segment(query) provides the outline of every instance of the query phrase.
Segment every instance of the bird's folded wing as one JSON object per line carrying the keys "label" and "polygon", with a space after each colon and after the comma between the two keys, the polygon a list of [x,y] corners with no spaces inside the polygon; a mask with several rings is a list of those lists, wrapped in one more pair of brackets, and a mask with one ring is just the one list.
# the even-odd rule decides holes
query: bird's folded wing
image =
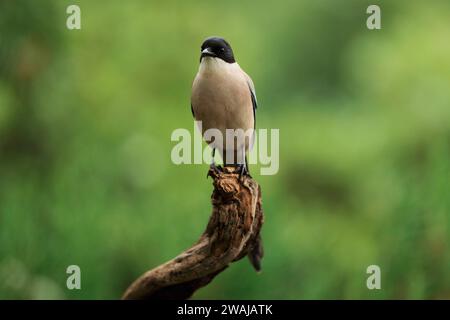
{"label": "bird's folded wing", "polygon": [[257,102],[256,92],[255,89],[254,84],[251,78],[246,74],[247,81],[249,88],[251,96],[253,108],[254,124],[254,128],[256,128],[256,110],[258,105]]}

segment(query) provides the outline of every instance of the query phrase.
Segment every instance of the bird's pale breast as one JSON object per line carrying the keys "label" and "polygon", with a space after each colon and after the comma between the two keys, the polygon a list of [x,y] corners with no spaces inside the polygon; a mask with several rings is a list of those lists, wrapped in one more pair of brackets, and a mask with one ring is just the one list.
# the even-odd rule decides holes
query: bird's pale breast
{"label": "bird's pale breast", "polygon": [[[193,84],[191,101],[195,117],[197,121],[202,121],[202,134],[207,130],[213,128],[219,129],[222,133],[225,140],[226,135],[225,129],[243,129],[244,131],[253,130],[254,126],[254,119],[253,108],[249,86],[246,74],[242,70],[237,63],[230,64],[214,58],[206,58],[202,63]],[[246,149],[248,149],[248,143],[246,143]]]}

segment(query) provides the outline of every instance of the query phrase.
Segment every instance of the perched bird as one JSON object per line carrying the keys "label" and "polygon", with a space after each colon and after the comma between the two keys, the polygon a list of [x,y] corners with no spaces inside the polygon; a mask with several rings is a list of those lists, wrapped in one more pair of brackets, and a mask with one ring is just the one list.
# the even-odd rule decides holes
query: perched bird
{"label": "perched bird", "polygon": [[[222,141],[215,139],[205,139],[212,149],[213,161],[211,165],[215,167],[214,160],[215,149],[217,149],[221,155],[225,166],[238,166],[240,174],[249,174],[246,152],[251,148],[254,139],[255,119],[255,114],[257,106],[257,101],[253,82],[249,76],[244,72],[236,61],[230,44],[221,37],[210,37],[205,40],[201,46],[200,66],[197,74],[193,82],[191,100],[191,108],[194,118],[202,123],[202,135],[209,129],[218,129],[222,134]],[[244,139],[236,134],[231,142],[227,137],[226,129],[243,130],[246,134]]]}

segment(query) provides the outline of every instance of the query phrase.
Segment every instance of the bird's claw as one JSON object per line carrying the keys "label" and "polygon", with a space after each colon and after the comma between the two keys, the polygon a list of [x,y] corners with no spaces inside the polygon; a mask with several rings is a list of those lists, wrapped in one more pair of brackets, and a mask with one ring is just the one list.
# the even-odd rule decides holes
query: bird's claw
{"label": "bird's claw", "polygon": [[244,164],[239,164],[238,167],[239,176],[239,180],[242,180],[243,175],[244,176],[248,176],[246,177],[252,178],[248,170],[246,165]]}
{"label": "bird's claw", "polygon": [[212,178],[212,171],[215,174],[220,174],[218,173],[222,172],[221,168],[220,166],[216,166],[216,164],[215,163],[211,163],[210,167],[207,173],[206,177],[207,179],[210,175]]}

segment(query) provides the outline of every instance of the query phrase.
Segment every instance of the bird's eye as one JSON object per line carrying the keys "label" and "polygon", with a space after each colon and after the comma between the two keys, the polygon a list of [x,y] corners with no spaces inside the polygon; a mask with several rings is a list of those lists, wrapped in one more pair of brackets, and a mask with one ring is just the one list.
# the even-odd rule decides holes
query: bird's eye
{"label": "bird's eye", "polygon": [[223,48],[220,48],[221,53],[222,52],[225,52],[225,48],[221,47]]}

